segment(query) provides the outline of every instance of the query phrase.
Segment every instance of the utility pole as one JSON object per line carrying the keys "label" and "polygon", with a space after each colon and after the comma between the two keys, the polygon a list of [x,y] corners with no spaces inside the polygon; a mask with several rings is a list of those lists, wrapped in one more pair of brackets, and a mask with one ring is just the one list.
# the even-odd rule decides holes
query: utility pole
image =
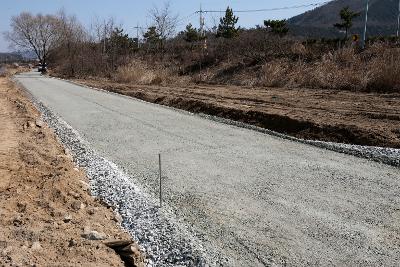
{"label": "utility pole", "polygon": [[203,42],[204,34],[204,28],[205,20],[203,16],[203,14],[202,5],[200,4],[199,18],[200,20],[200,39],[201,51],[201,55],[200,66],[199,64],[200,70],[199,74],[200,76],[200,81],[201,79],[202,63],[204,51],[204,44],[201,42]]}
{"label": "utility pole", "polygon": [[105,54],[106,50],[106,36],[107,38],[106,34],[107,36],[106,28],[106,24],[104,24],[103,35],[103,54]]}
{"label": "utility pole", "polygon": [[366,0],[366,5],[365,20],[365,24],[364,29],[363,40],[362,47],[364,50],[366,43],[367,28],[368,18],[369,4],[369,0]]}
{"label": "utility pole", "polygon": [[400,31],[400,0],[399,1],[399,8],[398,12],[397,27],[397,31],[396,36],[399,37]]}
{"label": "utility pole", "polygon": [[136,27],[133,27],[136,29],[137,37],[137,48],[139,49],[140,48],[139,35],[139,30],[141,27],[140,28],[138,22]]}
{"label": "utility pole", "polygon": [[203,16],[203,12],[202,7],[200,4],[200,9],[199,13],[200,17],[200,36],[203,37],[204,33],[204,28],[205,20]]}

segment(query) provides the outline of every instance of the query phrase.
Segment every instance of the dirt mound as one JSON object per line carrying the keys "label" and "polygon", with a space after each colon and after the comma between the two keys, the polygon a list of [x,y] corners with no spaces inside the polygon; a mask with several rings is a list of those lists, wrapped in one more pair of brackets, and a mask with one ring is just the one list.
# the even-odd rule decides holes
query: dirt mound
{"label": "dirt mound", "polygon": [[[89,187],[84,173],[80,170],[76,169],[69,154],[57,142],[54,135],[39,118],[39,114],[27,100],[4,78],[0,78],[0,118],[2,125],[0,132],[2,138],[0,142],[0,261],[2,266],[124,266],[124,262],[112,249],[107,247],[104,242],[116,240],[129,240],[130,236],[118,227],[119,217],[101,203],[89,195]],[[143,259],[140,255],[137,259],[137,265],[142,266]]]}

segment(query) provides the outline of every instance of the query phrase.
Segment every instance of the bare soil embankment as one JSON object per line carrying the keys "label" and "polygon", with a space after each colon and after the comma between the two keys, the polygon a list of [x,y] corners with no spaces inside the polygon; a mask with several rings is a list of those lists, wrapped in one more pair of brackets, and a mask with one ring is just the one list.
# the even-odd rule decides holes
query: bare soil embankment
{"label": "bare soil embankment", "polygon": [[384,94],[332,90],[275,88],[252,88],[232,86],[203,86],[169,87],[117,83],[106,80],[78,79],[74,81],[82,84],[130,96],[151,102],[186,110],[191,112],[208,114],[243,122],[251,124],[300,138],[363,145],[400,148],[400,93]]}
{"label": "bare soil embankment", "polygon": [[[56,140],[55,136],[52,132],[44,123],[40,121],[38,113],[31,104],[7,78],[0,76],[0,121],[2,125],[0,129],[0,160],[0,266],[124,266],[124,262],[113,250],[105,245],[105,241],[120,240],[130,240],[129,235],[120,229],[118,225],[119,217],[97,200],[89,195],[86,175],[80,170],[75,168],[71,158]],[[136,261],[138,266],[143,266],[143,256],[137,255]]]}

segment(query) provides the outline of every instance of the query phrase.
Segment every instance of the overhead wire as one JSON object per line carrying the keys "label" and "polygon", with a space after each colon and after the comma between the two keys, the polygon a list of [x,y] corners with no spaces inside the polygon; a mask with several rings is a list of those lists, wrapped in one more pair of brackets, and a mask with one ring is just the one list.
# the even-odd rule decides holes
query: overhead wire
{"label": "overhead wire", "polygon": [[196,12],[194,12],[189,15],[180,19],[178,19],[177,24],[179,25],[192,17],[198,13]]}
{"label": "overhead wire", "polygon": [[[317,3],[302,5],[290,6],[273,8],[257,9],[250,10],[252,9],[246,10],[233,10],[233,12],[238,13],[245,13],[264,12],[270,11],[287,10],[292,9],[305,8],[315,6],[319,6],[328,3],[332,1],[326,1]],[[206,13],[219,13],[222,11],[220,10],[203,10],[201,11],[196,11],[196,13],[201,13],[199,12]]]}

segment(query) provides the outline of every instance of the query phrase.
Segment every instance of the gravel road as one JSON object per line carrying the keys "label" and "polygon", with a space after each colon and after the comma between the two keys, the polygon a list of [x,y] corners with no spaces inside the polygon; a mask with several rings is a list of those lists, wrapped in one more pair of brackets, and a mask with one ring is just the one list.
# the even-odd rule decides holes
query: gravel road
{"label": "gravel road", "polygon": [[128,174],[132,182],[156,199],[158,191],[158,152],[162,155],[164,199],[173,210],[181,224],[188,226],[202,243],[225,256],[229,260],[222,265],[231,266],[329,266],[400,266],[400,169],[395,167],[258,132],[218,122],[184,112],[104,92],[81,87],[68,82],[40,76],[35,73],[21,74],[16,78],[33,96],[77,131],[99,155],[113,162]]}

